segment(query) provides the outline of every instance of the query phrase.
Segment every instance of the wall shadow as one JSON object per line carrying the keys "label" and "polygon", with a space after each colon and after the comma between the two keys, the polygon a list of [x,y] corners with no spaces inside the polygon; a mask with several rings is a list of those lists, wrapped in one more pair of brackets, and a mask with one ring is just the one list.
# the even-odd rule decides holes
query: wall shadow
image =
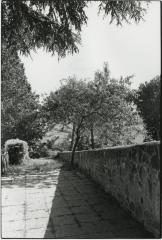
{"label": "wall shadow", "polygon": [[44,238],[48,239],[52,238],[71,239],[117,239],[121,238],[128,239],[143,239],[154,238],[153,235],[144,229],[143,225],[134,220],[128,213],[123,210],[115,199],[104,192],[99,185],[95,183],[88,177],[76,169],[74,170],[70,169],[68,163],[61,168],[57,185],[54,195],[50,212],[49,220]]}

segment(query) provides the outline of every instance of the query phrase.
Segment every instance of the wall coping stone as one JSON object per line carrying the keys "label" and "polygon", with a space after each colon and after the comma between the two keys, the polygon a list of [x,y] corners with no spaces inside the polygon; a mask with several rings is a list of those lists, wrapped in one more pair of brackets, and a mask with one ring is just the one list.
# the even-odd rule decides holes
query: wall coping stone
{"label": "wall coping stone", "polygon": [[[102,148],[90,149],[86,150],[76,151],[74,152],[90,152],[94,151],[98,152],[96,151],[111,150],[121,150],[135,147],[146,146],[160,145],[160,141],[152,141],[148,142],[145,142],[141,144],[135,144],[125,145],[121,145],[110,147]],[[61,153],[69,153],[72,151],[64,151]]]}

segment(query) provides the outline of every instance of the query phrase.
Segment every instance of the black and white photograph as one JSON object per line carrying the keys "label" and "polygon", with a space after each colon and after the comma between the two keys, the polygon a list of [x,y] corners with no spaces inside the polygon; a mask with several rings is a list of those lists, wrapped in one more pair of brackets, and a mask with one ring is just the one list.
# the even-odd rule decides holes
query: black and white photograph
{"label": "black and white photograph", "polygon": [[96,1],[80,0],[1,0],[1,229],[1,239],[157,239],[161,238],[160,197],[160,129],[161,70],[161,1],[117,0],[100,0]]}

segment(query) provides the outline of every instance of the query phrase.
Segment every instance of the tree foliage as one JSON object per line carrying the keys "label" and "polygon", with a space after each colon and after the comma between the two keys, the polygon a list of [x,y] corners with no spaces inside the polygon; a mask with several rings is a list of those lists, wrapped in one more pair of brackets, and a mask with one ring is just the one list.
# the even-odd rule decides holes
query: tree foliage
{"label": "tree foliage", "polygon": [[136,92],[134,99],[135,103],[136,103],[139,110],[141,116],[146,126],[147,131],[151,138],[155,140],[159,140],[160,138],[160,76],[157,76],[154,78],[149,82],[145,82],[145,83],[140,85],[138,90]]}
{"label": "tree foliage", "polygon": [[131,93],[130,86],[131,84],[130,79],[134,76],[130,76],[123,78],[122,76],[119,80],[111,78],[109,69],[107,63],[105,63],[102,71],[98,71],[95,73],[95,77],[91,84],[96,87],[95,92],[97,89],[96,96],[96,100],[98,95],[102,95],[103,101],[98,112],[89,119],[88,120],[88,127],[90,131],[90,139],[92,148],[129,144],[133,143],[139,134],[146,135],[143,127],[142,119],[140,118],[135,106],[132,102],[128,102],[128,98]]}
{"label": "tree foliage", "polygon": [[82,24],[86,22],[86,16],[83,9],[86,5],[86,1],[78,1],[74,0],[68,1],[51,1],[33,0],[27,1],[23,0],[19,1],[15,0],[2,0],[2,41],[3,41],[10,46],[14,46],[18,50],[23,53],[29,53],[31,49],[35,49],[41,47],[45,47],[46,50],[50,52],[57,52],[59,56],[63,56],[68,52],[72,53],[77,51],[77,44],[79,43],[80,39],[79,33],[81,29]]}
{"label": "tree foliage", "polygon": [[55,92],[50,94],[50,96],[45,99],[45,103],[44,105],[46,110],[49,114],[50,118],[57,123],[61,123],[65,125],[71,124],[73,127],[73,132],[72,134],[74,139],[73,140],[72,149],[73,155],[72,159],[73,159],[76,148],[80,140],[81,136],[84,131],[86,127],[86,121],[88,117],[94,115],[98,108],[99,99],[98,102],[97,102],[95,97],[90,94],[92,93],[90,90],[87,85],[85,81],[81,80],[79,81],[78,82],[76,78],[69,78],[64,82],[59,90]]}
{"label": "tree foliage", "polygon": [[106,63],[103,70],[95,72],[95,77],[93,81],[86,82],[85,80],[78,80],[74,77],[64,80],[61,87],[56,91],[51,93],[44,101],[44,110],[48,117],[48,121],[50,120],[56,124],[62,124],[66,126],[71,125],[72,127],[71,141],[72,161],[73,163],[74,154],[76,149],[83,149],[124,144],[129,144],[133,141],[135,136],[142,130],[138,127],[141,120],[136,110],[135,106],[127,101],[127,97],[130,91],[129,87],[131,76],[119,80],[111,79],[109,69]]}
{"label": "tree foliage", "polygon": [[3,46],[2,47],[2,65],[1,74],[2,78],[1,87],[2,92],[1,97],[1,110],[2,128],[1,126],[2,134],[2,145],[7,140],[11,138],[19,138],[28,141],[29,143],[33,140],[41,137],[42,133],[42,127],[41,118],[40,121],[38,117],[40,111],[39,96],[32,92],[31,87],[26,78],[23,65],[20,60],[17,54],[11,54],[10,50]]}
{"label": "tree foliage", "polygon": [[[19,51],[24,54],[29,54],[31,49],[35,50],[43,46],[48,52],[57,53],[60,57],[64,56],[68,53],[73,53],[78,51],[78,45],[80,42],[80,34],[82,26],[87,23],[87,17],[84,9],[88,6],[88,2],[84,0],[80,1],[76,0],[35,0],[2,0],[2,42],[8,47],[13,47],[13,50]],[[104,14],[104,16],[110,16],[111,22],[116,21],[119,25],[124,21],[134,20],[138,23],[143,17],[145,11],[140,1],[130,0],[132,1],[99,1],[99,12]]]}
{"label": "tree foliage", "polygon": [[124,21],[128,23],[130,23],[131,20],[133,20],[138,23],[143,18],[146,11],[146,8],[143,7],[141,2],[139,1],[129,0],[131,1],[111,1],[103,0],[99,5],[99,12],[104,13],[104,16],[110,16],[110,23],[113,23],[111,22],[116,21],[117,25],[122,25],[123,20]]}

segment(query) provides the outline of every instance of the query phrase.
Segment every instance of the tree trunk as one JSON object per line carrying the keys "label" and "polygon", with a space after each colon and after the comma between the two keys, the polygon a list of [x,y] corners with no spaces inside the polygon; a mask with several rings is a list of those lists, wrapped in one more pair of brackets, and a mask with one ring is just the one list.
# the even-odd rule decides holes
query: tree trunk
{"label": "tree trunk", "polygon": [[91,136],[91,146],[93,150],[95,148],[94,143],[95,145],[94,141],[94,137],[93,126],[92,126],[90,130]]}
{"label": "tree trunk", "polygon": [[81,136],[77,136],[72,150],[71,159],[71,165],[74,166],[74,161],[75,151],[79,141],[80,137]]}
{"label": "tree trunk", "polygon": [[73,124],[72,135],[72,137],[69,151],[72,151],[74,143],[74,139],[75,131],[75,124]]}
{"label": "tree trunk", "polygon": [[71,161],[71,166],[74,166],[74,157],[76,148],[80,139],[80,132],[81,128],[84,118],[83,116],[82,119],[81,119],[79,124],[78,125],[75,134],[76,132],[76,137],[74,145],[72,150]]}

